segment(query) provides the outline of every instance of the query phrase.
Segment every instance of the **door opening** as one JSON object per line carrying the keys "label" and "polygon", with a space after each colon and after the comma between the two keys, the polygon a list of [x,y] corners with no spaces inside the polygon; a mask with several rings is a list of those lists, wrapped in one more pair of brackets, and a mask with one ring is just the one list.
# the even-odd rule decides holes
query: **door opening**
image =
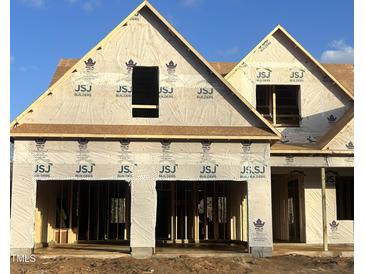
{"label": "door opening", "polygon": [[272,174],[272,209],[273,231],[273,236],[274,242],[304,242],[304,193],[302,179],[300,176],[293,176],[284,174],[280,175]]}

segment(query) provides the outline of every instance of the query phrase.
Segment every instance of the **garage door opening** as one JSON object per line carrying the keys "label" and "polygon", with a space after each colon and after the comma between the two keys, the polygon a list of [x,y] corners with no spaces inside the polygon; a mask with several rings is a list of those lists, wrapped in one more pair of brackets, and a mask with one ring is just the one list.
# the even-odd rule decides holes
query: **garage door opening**
{"label": "garage door opening", "polygon": [[157,197],[156,241],[159,246],[165,246],[168,244],[192,244],[213,243],[234,243],[246,245],[247,241],[247,184],[244,182],[216,181],[158,181],[156,185]]}
{"label": "garage door opening", "polygon": [[36,246],[46,246],[51,243],[56,244],[104,243],[129,243],[130,219],[130,188],[128,183],[123,181],[37,181],[37,191],[35,229],[35,240]]}

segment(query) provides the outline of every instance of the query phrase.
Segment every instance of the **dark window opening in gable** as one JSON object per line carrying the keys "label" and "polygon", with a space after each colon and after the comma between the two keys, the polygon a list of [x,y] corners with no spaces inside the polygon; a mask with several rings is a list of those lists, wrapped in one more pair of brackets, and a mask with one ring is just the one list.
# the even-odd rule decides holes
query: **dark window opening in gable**
{"label": "dark window opening in gable", "polygon": [[354,218],[354,177],[352,176],[336,176],[336,200],[337,216],[337,220],[353,220]]}
{"label": "dark window opening in gable", "polygon": [[299,110],[300,90],[300,85],[256,85],[256,108],[263,116],[269,120],[276,126],[298,126],[301,119]]}
{"label": "dark window opening in gable", "polygon": [[134,66],[132,74],[132,117],[155,118],[159,117],[159,68],[156,66],[149,67],[141,66]]}

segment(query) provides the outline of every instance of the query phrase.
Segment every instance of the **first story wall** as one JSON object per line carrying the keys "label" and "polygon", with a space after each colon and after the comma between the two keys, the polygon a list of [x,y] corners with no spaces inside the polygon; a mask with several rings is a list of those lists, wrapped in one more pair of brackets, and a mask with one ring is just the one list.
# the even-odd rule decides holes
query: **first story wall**
{"label": "first story wall", "polygon": [[[303,168],[297,167],[293,168],[277,167],[272,167],[272,174],[290,174],[292,173],[301,174],[303,182],[304,199],[305,229],[305,243],[312,244],[319,244],[323,243],[322,201],[321,178],[321,172],[320,168]],[[352,167],[343,168],[337,168],[326,168],[326,199],[327,219],[328,241],[331,244],[348,244],[353,243],[354,221],[352,220],[339,220],[337,216],[336,188],[335,184],[336,176],[354,176],[354,171]]]}
{"label": "first story wall", "polygon": [[248,240],[251,250],[262,255],[271,254],[272,246],[271,203],[271,193],[269,159],[270,147],[268,143],[241,143],[195,142],[188,143],[180,142],[130,142],[125,140],[121,141],[90,141],[82,140],[64,141],[42,140],[15,141],[11,218],[11,254],[22,254],[31,252],[35,244],[35,230],[37,181],[44,180],[58,181],[63,180],[118,180],[131,182],[131,214],[130,245],[132,249],[144,248],[153,249],[155,245],[155,233],[157,204],[156,181],[172,181],[181,180],[208,181],[221,180],[247,182],[248,204]]}

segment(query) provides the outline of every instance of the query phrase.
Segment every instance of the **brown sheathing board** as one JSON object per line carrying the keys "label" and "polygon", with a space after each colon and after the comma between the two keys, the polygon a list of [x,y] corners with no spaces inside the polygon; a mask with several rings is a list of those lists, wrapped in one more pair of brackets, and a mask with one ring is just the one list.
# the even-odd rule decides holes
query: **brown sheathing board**
{"label": "brown sheathing board", "polygon": [[49,87],[51,86],[73,66],[80,60],[78,59],[61,59],[58,64],[55,72],[49,85]]}
{"label": "brown sheathing board", "polygon": [[210,62],[211,66],[220,74],[224,77],[226,75],[237,65],[237,62]]}
{"label": "brown sheathing board", "polygon": [[277,139],[279,138],[268,130],[252,127],[238,127],[190,126],[141,126],[127,125],[123,126],[115,125],[105,125],[49,124],[22,124],[11,130],[11,137],[78,137],[111,138],[147,138],[158,139],[162,138],[177,139],[216,139],[224,140],[231,139],[235,140],[252,139]]}
{"label": "brown sheathing board", "polygon": [[299,144],[287,145],[289,144],[275,144],[271,147],[270,154],[273,155],[282,155],[286,156],[291,155],[304,155],[308,156],[317,155],[343,155],[352,156],[354,155],[353,151],[341,150],[325,150],[321,149],[318,145],[312,145],[308,146]]}
{"label": "brown sheathing board", "polygon": [[289,144],[275,143],[275,144],[271,146],[271,150],[275,151],[276,150],[280,150],[278,151],[285,150],[313,150],[320,149],[317,145],[313,145],[295,144]]}
{"label": "brown sheathing board", "polygon": [[322,64],[322,66],[336,78],[347,90],[353,94],[354,94],[354,66],[351,64]]}

